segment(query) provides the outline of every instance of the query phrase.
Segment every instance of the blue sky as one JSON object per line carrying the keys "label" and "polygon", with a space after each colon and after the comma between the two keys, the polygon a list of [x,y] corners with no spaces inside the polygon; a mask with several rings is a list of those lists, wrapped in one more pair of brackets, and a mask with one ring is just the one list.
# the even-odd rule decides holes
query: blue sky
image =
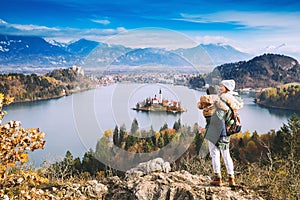
{"label": "blue sky", "polygon": [[[280,1],[258,0],[254,1],[184,0],[170,1],[152,0],[41,0],[1,0],[0,25],[0,33],[7,34],[37,35],[49,39],[67,42],[83,38],[101,41],[106,41],[123,33],[138,30],[148,30],[138,34],[139,38],[144,33],[150,41],[149,31],[156,36],[151,43],[162,43],[159,38],[160,31],[154,30],[167,30],[185,37],[192,41],[189,45],[213,43],[222,43],[229,44],[241,50],[255,55],[267,52],[281,53],[300,58],[300,40],[298,36],[300,31],[300,2],[295,0]],[[139,46],[147,46],[147,43],[141,42]]]}

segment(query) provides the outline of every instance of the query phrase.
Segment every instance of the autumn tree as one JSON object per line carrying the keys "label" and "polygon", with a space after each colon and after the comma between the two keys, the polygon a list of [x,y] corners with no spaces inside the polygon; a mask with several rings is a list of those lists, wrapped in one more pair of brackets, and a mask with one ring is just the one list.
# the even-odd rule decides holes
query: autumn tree
{"label": "autumn tree", "polygon": [[[13,98],[7,97],[0,93],[0,133],[1,131],[0,138],[0,198],[9,193],[5,188],[10,188],[10,190],[14,191],[14,197],[18,199],[30,196],[29,187],[31,184],[34,188],[35,185],[48,181],[47,180],[39,176],[36,172],[32,171],[26,171],[20,166],[28,161],[28,155],[29,151],[33,151],[37,149],[44,148],[45,141],[44,139],[45,135],[42,131],[41,133],[38,128],[30,128],[28,129],[21,127],[21,123],[18,121],[13,121],[13,120],[3,124],[1,123],[3,118],[6,113],[2,111],[3,105],[9,105],[13,100]],[[13,168],[16,170],[9,170]],[[22,188],[23,193],[20,192]]]}
{"label": "autumn tree", "polygon": [[295,114],[294,114],[288,119],[288,123],[283,125],[279,131],[278,130],[274,139],[274,142],[272,146],[272,149],[276,154],[277,155],[281,157],[290,157],[294,158],[299,159],[300,155],[300,146],[299,148],[300,140],[300,122],[299,117]]}

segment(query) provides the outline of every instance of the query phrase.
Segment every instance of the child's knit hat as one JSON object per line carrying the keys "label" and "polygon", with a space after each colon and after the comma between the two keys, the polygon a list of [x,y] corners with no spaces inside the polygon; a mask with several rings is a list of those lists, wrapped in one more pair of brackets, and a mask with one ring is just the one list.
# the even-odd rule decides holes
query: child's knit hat
{"label": "child's knit hat", "polygon": [[233,91],[235,88],[235,81],[232,79],[228,80],[225,80],[221,81],[221,85],[222,85],[228,89],[229,91]]}

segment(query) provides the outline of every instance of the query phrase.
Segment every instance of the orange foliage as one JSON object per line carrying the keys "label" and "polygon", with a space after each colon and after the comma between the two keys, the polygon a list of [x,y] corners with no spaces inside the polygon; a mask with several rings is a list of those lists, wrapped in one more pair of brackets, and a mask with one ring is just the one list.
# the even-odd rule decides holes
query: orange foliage
{"label": "orange foliage", "polygon": [[[12,185],[21,185],[25,182],[33,185],[38,184],[42,182],[46,182],[47,180],[38,176],[35,172],[26,172],[20,169],[19,173],[11,173],[8,169],[15,166],[19,163],[24,163],[28,161],[28,151],[33,151],[37,149],[44,148],[45,140],[44,141],[45,134],[37,129],[33,128],[27,129],[21,127],[21,123],[18,121],[12,121],[0,125],[0,197],[4,195],[5,191],[5,188],[9,187]],[[2,106],[10,104],[13,100],[13,98],[6,97],[2,94],[0,94],[0,120],[1,122],[5,114],[2,110]]]}

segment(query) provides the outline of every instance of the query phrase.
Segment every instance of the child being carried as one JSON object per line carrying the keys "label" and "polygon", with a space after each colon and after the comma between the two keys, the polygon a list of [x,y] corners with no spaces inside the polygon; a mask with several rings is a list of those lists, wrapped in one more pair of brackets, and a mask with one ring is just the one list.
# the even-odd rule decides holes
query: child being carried
{"label": "child being carried", "polygon": [[[198,108],[203,110],[203,116],[205,117],[206,121],[206,131],[210,124],[211,118],[217,111],[219,111],[225,113],[227,113],[230,109],[227,104],[223,101],[222,101],[218,95],[218,87],[216,86],[209,86],[206,91],[207,94],[200,97],[200,101],[198,103]],[[218,113],[216,119],[220,120],[220,123],[217,123],[222,125],[221,132],[219,141],[224,143],[228,143],[226,132],[224,117],[219,117]]]}

